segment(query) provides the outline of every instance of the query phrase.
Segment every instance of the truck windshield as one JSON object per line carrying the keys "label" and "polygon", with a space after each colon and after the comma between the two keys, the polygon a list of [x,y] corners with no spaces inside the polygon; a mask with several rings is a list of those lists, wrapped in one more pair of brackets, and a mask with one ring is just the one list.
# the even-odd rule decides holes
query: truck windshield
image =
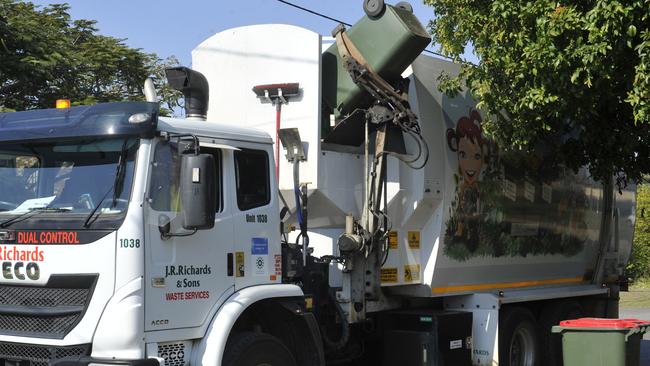
{"label": "truck windshield", "polygon": [[[130,196],[134,167],[134,158],[138,143],[138,138],[90,138],[81,140],[64,141],[4,143],[0,150],[0,223],[14,227],[46,229],[51,228],[78,228],[84,224],[88,215],[94,211],[98,222],[92,228],[106,228],[106,221],[115,221],[117,215],[125,211]],[[123,172],[122,179],[116,179],[117,165],[122,165]]]}

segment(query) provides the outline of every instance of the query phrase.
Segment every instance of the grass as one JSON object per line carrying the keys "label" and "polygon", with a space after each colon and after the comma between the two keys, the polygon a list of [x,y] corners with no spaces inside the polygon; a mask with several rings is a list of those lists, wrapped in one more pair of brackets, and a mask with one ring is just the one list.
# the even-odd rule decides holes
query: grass
{"label": "grass", "polygon": [[631,285],[628,292],[621,292],[620,295],[620,304],[619,302],[621,308],[650,308],[650,278],[636,281],[633,285]]}

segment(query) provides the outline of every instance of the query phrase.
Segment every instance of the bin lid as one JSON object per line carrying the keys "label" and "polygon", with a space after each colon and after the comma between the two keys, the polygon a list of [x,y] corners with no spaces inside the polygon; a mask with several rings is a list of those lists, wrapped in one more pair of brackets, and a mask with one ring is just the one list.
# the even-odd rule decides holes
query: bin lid
{"label": "bin lid", "polygon": [[616,319],[594,318],[579,318],[581,319],[567,320],[560,321],[560,326],[567,328],[587,328],[610,329],[632,329],[650,325],[650,321],[635,319]]}

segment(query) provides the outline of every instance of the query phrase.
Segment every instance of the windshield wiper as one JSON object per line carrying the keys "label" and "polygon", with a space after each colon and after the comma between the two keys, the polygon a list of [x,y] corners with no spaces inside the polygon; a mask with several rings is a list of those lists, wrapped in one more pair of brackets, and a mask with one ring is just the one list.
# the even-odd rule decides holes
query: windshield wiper
{"label": "windshield wiper", "polygon": [[99,217],[103,211],[98,211],[109,194],[109,193],[113,192],[111,207],[112,208],[116,207],[117,201],[123,190],[123,187],[126,174],[126,161],[128,149],[127,148],[128,139],[126,139],[122,146],[117,166],[115,179],[113,184],[106,192],[98,203],[86,218],[83,225],[85,228],[89,228]]}
{"label": "windshield wiper", "polygon": [[0,228],[5,228],[17,222],[25,220],[39,213],[46,212],[67,212],[72,210],[68,208],[54,207],[49,207],[45,207],[33,208],[28,211],[18,215],[5,221],[0,224]]}

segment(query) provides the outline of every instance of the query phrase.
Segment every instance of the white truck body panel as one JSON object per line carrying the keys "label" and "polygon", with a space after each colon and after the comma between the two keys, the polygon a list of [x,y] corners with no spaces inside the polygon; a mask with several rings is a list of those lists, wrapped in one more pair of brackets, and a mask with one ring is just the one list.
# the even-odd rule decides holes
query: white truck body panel
{"label": "white truck body panel", "polygon": [[[240,127],[256,128],[275,138],[275,108],[270,103],[259,100],[251,89],[257,85],[298,82],[302,93],[296,98],[290,99],[288,104],[282,106],[282,128],[295,127],[300,129],[301,136],[305,142],[320,141],[320,133],[317,124],[321,101],[320,90],[320,35],[309,30],[295,26],[275,24],[273,25],[256,25],[231,29],[215,34],[197,46],[192,52],[192,67],[206,76],[210,85],[210,93],[208,113],[208,121]],[[280,188],[292,190],[291,167],[281,151],[280,168]],[[317,185],[317,165],[305,164],[300,171],[303,181]],[[309,163],[317,161],[320,151],[320,144],[307,144],[306,149]]]}
{"label": "white truck body panel", "polygon": [[[433,296],[524,287],[559,286],[589,282],[595,264],[601,212],[602,190],[600,185],[591,181],[585,169],[576,174],[568,171],[553,179],[521,176],[516,167],[488,166],[488,152],[484,151],[475,182],[470,183],[461,175],[458,157],[447,137],[461,118],[468,118],[477,103],[466,93],[451,99],[439,91],[437,78],[442,71],[454,74],[458,68],[452,63],[421,55],[411,67],[409,98],[413,109],[419,116],[424,136],[429,145],[430,159],[424,170],[414,170],[393,158],[388,158],[388,188],[389,214],[396,237],[383,271],[383,285],[404,295]],[[310,244],[317,253],[336,254],[336,239],[344,230],[344,217],[348,212],[360,218],[364,184],[363,149],[321,143],[320,126],[331,122],[321,120],[318,96],[320,87],[316,78],[323,40],[308,30],[282,25],[257,25],[228,30],[211,37],[193,51],[193,67],[207,76],[212,87],[208,114],[220,123],[259,128],[275,137],[275,121],[272,107],[261,104],[250,90],[254,85],[268,83],[299,82],[303,97],[282,107],[282,127],[298,127],[304,144],[308,149],[308,162],[301,165],[301,181],[310,183],[309,218],[314,237]],[[473,205],[488,208],[474,208],[487,224],[470,223],[452,231],[452,220],[464,220],[459,201],[465,186],[481,198],[466,199]],[[287,193],[292,189],[290,165],[281,157],[280,188]],[[562,218],[561,223],[539,222],[539,210]],[[627,224],[619,236],[625,248],[629,245],[632,227]],[[631,214],[633,193],[625,193],[625,219]],[[492,235],[488,241],[471,238],[470,230],[481,230],[481,236]],[[414,154],[414,144],[406,138],[407,151]],[[489,230],[507,233],[503,238],[489,234]],[[523,214],[518,207],[527,207],[531,214]],[[246,72],[223,72],[234,68]],[[338,285],[337,276],[333,276],[333,285]],[[553,247],[553,242],[563,242],[560,246]],[[481,150],[489,148],[486,141]]]}

